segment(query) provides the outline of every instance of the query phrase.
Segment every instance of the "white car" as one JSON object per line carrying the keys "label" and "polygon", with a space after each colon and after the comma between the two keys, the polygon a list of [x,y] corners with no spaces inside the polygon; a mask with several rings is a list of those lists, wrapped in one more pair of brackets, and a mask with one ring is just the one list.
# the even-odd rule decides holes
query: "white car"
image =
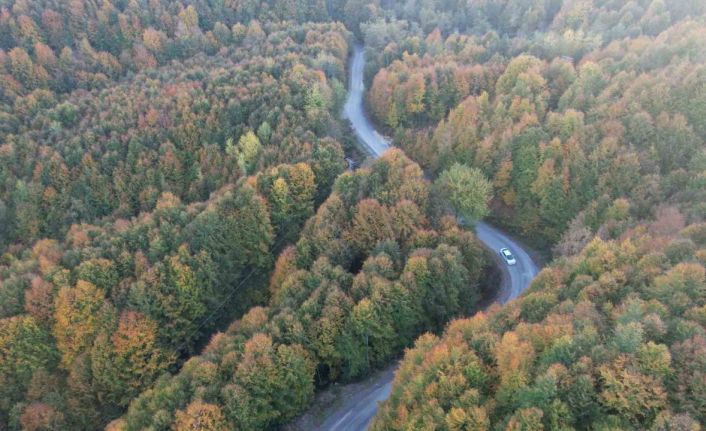
{"label": "white car", "polygon": [[508,248],[504,248],[500,249],[500,254],[509,266],[510,265],[515,265],[517,262],[515,258],[512,254]]}

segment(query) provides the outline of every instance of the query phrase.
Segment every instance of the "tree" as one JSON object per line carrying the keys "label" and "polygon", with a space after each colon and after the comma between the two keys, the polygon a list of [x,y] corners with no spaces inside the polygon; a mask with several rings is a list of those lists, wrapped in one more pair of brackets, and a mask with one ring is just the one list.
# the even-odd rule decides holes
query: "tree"
{"label": "tree", "polygon": [[188,38],[200,33],[198,12],[196,10],[191,4],[189,6],[181,10],[178,15],[179,21],[178,29],[178,34],[180,38]]}
{"label": "tree", "polygon": [[98,288],[105,292],[109,292],[118,284],[119,276],[116,268],[114,262],[107,259],[91,259],[83,262],[76,268],[76,278],[82,280],[90,282]]}
{"label": "tree", "polygon": [[363,252],[368,252],[380,242],[394,238],[394,232],[392,228],[389,211],[377,201],[373,199],[367,199],[359,202],[356,206],[351,228],[348,233],[348,237],[351,243],[355,245],[357,249]]}
{"label": "tree", "polygon": [[425,108],[424,97],[426,90],[423,75],[416,73],[411,76],[406,84],[405,107],[406,111],[412,114],[417,114],[423,112]]}
{"label": "tree", "polygon": [[36,371],[52,369],[58,361],[59,355],[52,343],[50,334],[38,326],[33,317],[26,315],[20,315],[0,320],[0,421],[13,404],[21,399]]}
{"label": "tree", "polygon": [[635,424],[649,423],[659,411],[663,409],[666,404],[666,393],[664,388],[657,378],[643,374],[631,368],[625,356],[619,356],[613,363],[600,367],[599,371],[603,384],[603,389],[600,395],[603,404],[609,409],[625,417]]}
{"label": "tree", "polygon": [[394,343],[395,333],[390,316],[381,314],[381,307],[375,302],[365,298],[356,304],[352,311],[348,325],[357,339],[358,348],[363,359],[361,374],[367,373],[370,370],[382,364],[388,359],[391,354]]}
{"label": "tree", "polygon": [[[13,277],[9,277],[0,284],[0,318],[10,317],[21,313],[23,309],[22,306],[23,293],[26,295],[28,291],[26,280],[17,276]],[[25,302],[25,309],[27,308],[27,304]],[[34,279],[32,284],[35,284]]]}
{"label": "tree", "polygon": [[189,226],[189,235],[193,249],[207,253],[216,268],[220,268],[218,274],[209,274],[217,279],[217,290],[229,288],[245,274],[244,270],[265,269],[273,262],[269,252],[273,243],[273,230],[266,200],[247,185],[224,193],[212,202],[207,209],[197,216]]}
{"label": "tree", "polygon": [[66,428],[65,416],[53,407],[47,404],[39,402],[35,402],[25,408],[20,418],[20,423],[24,431],[58,431]]}
{"label": "tree", "polygon": [[507,431],[540,431],[545,430],[541,419],[544,415],[543,411],[537,408],[527,408],[518,410],[510,419],[506,428],[504,429]]}
{"label": "tree", "polygon": [[29,289],[25,290],[24,295],[24,301],[25,311],[34,317],[38,323],[45,327],[49,327],[54,311],[54,286],[40,277],[34,277],[31,281]]}
{"label": "tree", "polygon": [[261,144],[259,138],[251,131],[249,131],[240,137],[238,141],[237,147],[234,151],[239,165],[242,171],[247,174],[252,172],[257,162],[257,159],[261,151]]}
{"label": "tree", "polygon": [[271,338],[261,333],[255,335],[245,343],[242,360],[235,371],[234,380],[236,384],[225,388],[225,407],[227,418],[243,429],[261,429],[281,424],[290,419],[308,403],[313,395],[313,387],[314,365],[305,350],[300,346],[274,345]]}
{"label": "tree", "polygon": [[60,289],[55,300],[54,325],[54,335],[56,339],[58,348],[62,355],[62,367],[69,369],[76,357],[90,348],[95,338],[106,324],[110,316],[104,311],[105,301],[104,292],[90,282],[79,280],[74,288],[65,286]]}
{"label": "tree", "polygon": [[272,129],[270,125],[267,121],[263,121],[260,125],[257,130],[257,136],[261,142],[266,145],[270,145],[270,139],[272,135]]}
{"label": "tree", "polygon": [[434,250],[420,249],[408,259],[400,279],[403,284],[410,293],[410,299],[415,306],[421,306],[424,311],[424,327],[434,330],[440,329],[452,317],[462,311],[469,311],[475,304],[478,298],[478,293],[470,283],[468,271],[463,265],[461,256],[457,248],[442,243]]}
{"label": "tree", "polygon": [[329,138],[324,138],[315,145],[312,156],[311,168],[315,175],[317,190],[315,201],[318,204],[324,201],[329,194],[336,179],[344,170],[345,163],[344,160],[344,153],[340,145],[336,140]]}
{"label": "tree", "polygon": [[473,223],[481,219],[487,215],[488,211],[488,202],[491,197],[492,191],[492,184],[484,175],[481,171],[476,168],[471,168],[466,165],[455,163],[441,174],[435,183],[435,185],[440,194],[448,201],[455,210],[457,216],[461,216],[466,222]]}
{"label": "tree", "polygon": [[123,407],[150,384],[169,366],[173,359],[160,347],[157,341],[157,324],[140,313],[132,311],[124,311],[120,317],[117,329],[111,334],[104,333],[97,338],[91,352],[91,364],[95,387],[104,402]]}
{"label": "tree", "polygon": [[308,164],[299,163],[293,166],[289,165],[280,166],[269,172],[270,175],[262,175],[258,177],[258,185],[268,197],[270,205],[270,212],[280,240],[293,240],[306,220],[314,213],[314,199],[316,192],[316,188],[314,172]]}
{"label": "tree", "polygon": [[200,274],[198,268],[194,268],[194,261],[185,246],[181,246],[176,254],[166,257],[140,280],[132,286],[130,293],[130,303],[155,320],[159,328],[160,341],[170,347],[180,346],[187,350],[191,347],[191,343],[200,336],[198,331],[203,329],[201,324],[203,317],[207,312],[206,302],[213,294],[212,288]]}
{"label": "tree", "polygon": [[28,88],[33,88],[36,82],[35,77],[34,65],[31,58],[24,49],[20,47],[16,47],[9,52],[8,56],[10,61],[9,64],[12,75],[19,81]]}
{"label": "tree", "polygon": [[339,348],[338,344],[346,324],[346,319],[350,312],[352,304],[349,298],[336,286],[321,294],[325,296],[323,308],[315,315],[306,315],[313,321],[309,322],[305,321],[305,326],[309,328],[310,337],[320,365],[320,371],[323,375],[322,380],[326,379],[335,380],[339,378],[344,356]]}
{"label": "tree", "polygon": [[331,104],[330,88],[322,83],[316,83],[311,85],[305,95],[304,108],[307,118],[314,130],[320,130],[323,126],[323,120],[327,117],[325,115]]}
{"label": "tree", "polygon": [[206,403],[200,400],[194,400],[183,410],[176,411],[176,419],[172,428],[176,431],[218,431],[231,428],[230,427],[219,407],[214,404]]}
{"label": "tree", "polygon": [[151,27],[145,30],[143,34],[142,41],[145,47],[149,50],[154,54],[158,56],[160,55],[164,47],[167,37],[163,32],[156,30]]}

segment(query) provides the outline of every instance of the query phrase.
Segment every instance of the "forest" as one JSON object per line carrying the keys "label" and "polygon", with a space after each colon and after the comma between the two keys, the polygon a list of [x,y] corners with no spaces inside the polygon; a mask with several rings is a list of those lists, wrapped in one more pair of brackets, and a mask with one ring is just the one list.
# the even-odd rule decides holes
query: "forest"
{"label": "forest", "polygon": [[[418,11],[408,3],[395,7],[394,19],[377,19],[360,25],[366,44],[378,47],[370,52],[368,105],[377,124],[432,176],[445,177],[461,162],[481,170],[492,183],[491,219],[544,248],[552,248],[554,259],[518,300],[451,322],[442,334],[430,333],[418,338],[397,370],[390,398],[384,402],[371,428],[375,430],[431,429],[438,430],[585,430],[698,430],[706,421],[706,368],[702,359],[706,328],[701,316],[706,299],[705,259],[706,130],[704,126],[706,95],[703,2],[521,2],[477,1],[469,8],[440,4]],[[466,10],[465,17],[449,13]]]}
{"label": "forest", "polygon": [[[125,411],[130,401],[166,372],[175,371],[206,344],[211,334],[268,297],[268,282],[277,254],[297,238],[301,227],[327,197],[337,176],[344,171],[343,148],[345,126],[338,120],[350,34],[341,24],[304,22],[293,25],[273,21],[214,25],[220,40],[200,27],[198,14],[192,5],[172,15],[181,21],[159,24],[171,5],[155,3],[152,17],[143,16],[139,5],[102,5],[108,10],[95,10],[90,2],[46,4],[19,2],[2,8],[2,69],[8,74],[3,86],[0,179],[0,243],[4,247],[0,267],[0,426],[4,429],[98,429]],[[62,59],[50,54],[60,48],[74,61],[64,69]],[[82,47],[95,51],[94,63],[89,56],[69,53]],[[25,69],[18,68],[17,58],[26,60]],[[20,70],[32,70],[23,80]],[[52,56],[51,66],[41,62]],[[104,65],[116,67],[109,74]]]}
{"label": "forest", "polygon": [[451,317],[470,312],[481,297],[479,278],[485,264],[485,255],[473,235],[460,229],[452,218],[442,218],[436,223],[429,217],[430,189],[419,167],[395,149],[368,168],[339,176],[330,196],[305,225],[298,241],[279,255],[269,285],[270,299],[266,306],[254,307],[222,333],[213,337],[202,354],[189,360],[177,376],[158,380],[156,385],[132,402],[126,416],[110,425],[118,429],[192,429],[204,418],[213,422],[212,429],[265,429],[284,424],[302,411],[312,399],[316,387],[332,381],[349,381],[363,376],[372,369],[385,364],[424,331],[439,331]]}
{"label": "forest", "polygon": [[617,239],[594,239],[577,255],[559,260],[543,271],[521,298],[503,307],[496,306],[469,319],[454,320],[441,336],[426,334],[415,341],[415,348],[408,350],[395,378],[394,390],[372,426],[373,430],[431,429],[448,430],[483,429],[527,430],[580,429],[616,430],[635,429],[666,430],[698,430],[706,420],[705,397],[706,383],[704,313],[706,309],[706,235],[706,223],[684,226],[684,217],[674,210],[662,212],[655,221],[633,225]]}
{"label": "forest", "polygon": [[[308,409],[318,391],[337,383],[355,382],[403,357],[391,393],[371,425],[374,430],[699,430],[706,421],[706,77],[706,3],[700,0],[178,0],[0,0],[0,430],[245,430],[282,428]],[[485,218],[553,258],[520,299],[475,313],[497,286],[495,263],[473,233],[472,222]],[[365,103],[371,119],[397,148],[353,171],[345,169],[356,140],[340,112],[345,100],[349,55],[355,43],[366,46]]]}
{"label": "forest", "polygon": [[652,2],[642,18],[621,33],[603,33],[610,12],[586,14],[571,27],[566,23],[572,2],[559,9],[547,29],[535,29],[531,36],[497,38],[504,31],[501,27],[479,36],[473,33],[444,35],[436,28],[427,34],[405,30],[411,26],[395,22],[392,29],[380,21],[366,27],[366,43],[376,46],[378,71],[374,75],[368,100],[375,119],[395,137],[395,142],[430,173],[440,173],[459,160],[482,170],[493,183],[492,218],[543,247],[558,245],[577,253],[584,244],[569,244],[567,240],[579,230],[597,231],[604,213],[616,199],[629,199],[633,219],[651,217],[659,206],[669,202],[678,205],[690,219],[700,220],[705,209],[696,202],[704,200],[702,176],[704,164],[703,142],[706,137],[706,100],[704,58],[703,4],[692,8],[699,21],[688,15],[670,25],[668,18],[678,14],[665,8],[662,26],[647,32],[659,1]]}

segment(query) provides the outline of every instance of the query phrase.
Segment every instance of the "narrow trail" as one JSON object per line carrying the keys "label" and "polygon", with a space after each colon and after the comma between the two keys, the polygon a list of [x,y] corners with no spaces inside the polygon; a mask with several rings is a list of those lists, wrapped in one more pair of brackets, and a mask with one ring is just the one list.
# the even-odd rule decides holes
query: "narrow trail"
{"label": "narrow trail", "polygon": [[[342,402],[326,413],[320,424],[308,428],[316,430],[359,431],[366,429],[377,411],[378,403],[386,399],[390,394],[395,370],[399,364],[395,364],[364,381],[341,389]],[[495,257],[503,273],[501,285],[498,290],[497,301],[503,303],[515,298],[527,288],[538,272],[538,266],[521,246],[505,233],[483,222],[478,222],[475,228],[476,235]],[[363,46],[356,45],[350,63],[350,78],[348,96],[343,113],[344,117],[350,120],[352,127],[359,142],[373,157],[380,157],[390,146],[390,142],[377,132],[365,113],[363,101],[364,89],[363,74],[365,62]],[[509,267],[498,255],[498,251],[505,247],[509,248],[515,256],[517,264]]]}

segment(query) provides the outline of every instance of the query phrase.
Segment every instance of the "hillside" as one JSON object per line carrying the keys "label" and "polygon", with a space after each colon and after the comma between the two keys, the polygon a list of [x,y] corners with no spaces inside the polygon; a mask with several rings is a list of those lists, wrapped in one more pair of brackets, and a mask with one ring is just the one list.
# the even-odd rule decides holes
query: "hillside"
{"label": "hillside", "polygon": [[683,228],[683,220],[666,213],[653,223],[636,225],[618,239],[607,241],[595,239],[577,256],[559,260],[542,272],[522,298],[471,318],[453,321],[442,336],[423,335],[407,353],[396,375],[391,397],[382,407],[371,429],[378,430],[426,429],[449,430],[478,429],[535,430],[548,429],[651,430],[698,429],[706,420],[704,405],[706,370],[703,359],[706,346],[704,314],[706,295],[704,224]]}
{"label": "hillside", "polygon": [[369,105],[374,120],[434,177],[448,175],[459,162],[480,170],[493,181],[492,219],[542,247],[552,247],[555,259],[520,299],[471,318],[452,322],[442,335],[425,334],[407,351],[393,383],[390,399],[384,403],[371,429],[482,429],[515,430],[564,429],[698,429],[705,420],[703,405],[704,369],[698,354],[706,326],[700,317],[705,291],[703,237],[706,143],[703,119],[706,51],[703,47],[704,7],[698,2],[560,2],[478,1],[469,6],[434,3],[416,13],[407,1],[392,8],[393,19],[379,19],[360,25],[363,36],[371,48]]}
{"label": "hillside", "polygon": [[[386,364],[423,331],[438,330],[452,317],[470,312],[480,297],[479,280],[485,264],[484,255],[472,234],[460,230],[451,219],[443,219],[439,225],[429,218],[429,188],[419,168],[399,151],[392,150],[370,167],[339,176],[331,195],[307,223],[298,242],[280,254],[269,286],[271,298],[267,306],[253,308],[225,332],[214,336],[202,354],[189,360],[177,375],[160,379],[154,387],[132,402],[126,416],[110,425],[113,429],[136,430],[148,428],[161,429],[267,429],[285,423],[303,411],[311,401],[316,387],[335,381],[348,381],[365,375],[372,369]],[[213,422],[205,428],[197,428],[205,420]]]}
{"label": "hillside", "polygon": [[[25,88],[17,95],[0,132],[0,242],[4,247],[0,267],[0,427],[14,429],[98,429],[124,411],[130,401],[165,372],[174,371],[205,344],[212,333],[269,297],[267,286],[277,253],[298,238],[301,227],[328,195],[335,179],[345,168],[340,140],[345,129],[337,119],[347,52],[347,30],[336,24],[270,25],[238,40],[229,38],[215,56],[202,51],[161,66],[153,65],[91,88]],[[2,6],[4,24],[10,13]]]}
{"label": "hillside", "polygon": [[[306,411],[318,390],[359,380],[403,357],[389,400],[382,404],[372,429],[614,430],[699,430],[706,421],[706,269],[706,4],[701,0],[178,0],[0,0],[0,430],[173,430],[278,429]],[[473,224],[484,219],[501,233],[541,250],[551,261],[519,299],[473,314],[498,290],[498,267],[473,231]],[[366,134],[389,137],[395,149],[346,171],[359,128],[341,118],[353,51],[361,64],[365,53],[363,96]],[[524,271],[521,291],[536,272]]]}

